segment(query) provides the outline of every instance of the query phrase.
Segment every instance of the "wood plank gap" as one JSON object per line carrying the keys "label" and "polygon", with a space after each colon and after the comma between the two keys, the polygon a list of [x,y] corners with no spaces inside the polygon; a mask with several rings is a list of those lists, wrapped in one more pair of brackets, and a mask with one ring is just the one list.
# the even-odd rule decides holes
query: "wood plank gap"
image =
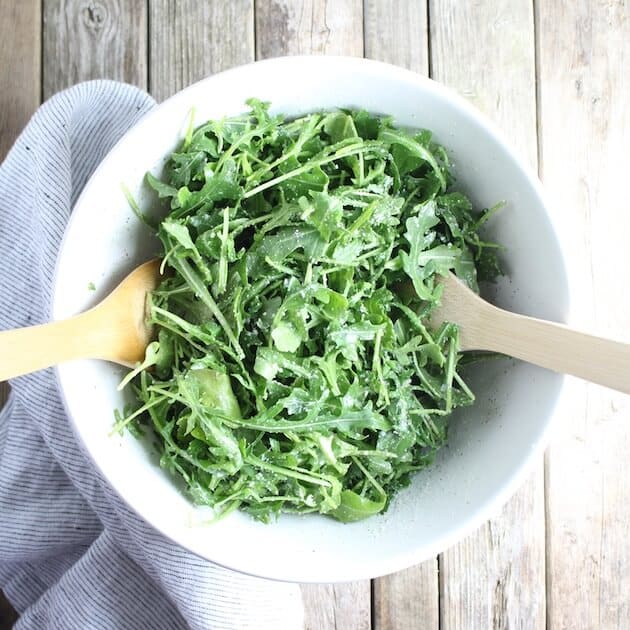
{"label": "wood plank gap", "polygon": [[541,153],[542,149],[541,142],[541,116],[540,73],[540,59],[539,14],[539,6],[537,0],[532,0],[534,48],[534,62],[535,80],[534,84],[535,94],[536,137],[536,170],[540,178],[541,175]]}
{"label": "wood plank gap", "polygon": [[258,6],[259,0],[252,0],[252,7],[254,19],[253,20],[253,30],[254,52],[254,61],[258,60],[258,44],[257,46],[258,38],[258,30],[257,17],[259,8]]}
{"label": "wood plank gap", "polygon": [[426,6],[426,21],[427,51],[427,75],[429,78],[433,78],[433,50],[431,32],[431,10],[430,6],[431,4],[430,0],[426,0],[425,4]]}
{"label": "wood plank gap", "polygon": [[438,613],[437,611],[438,630],[442,630],[444,622],[443,617],[443,599],[444,589],[443,566],[443,558],[439,553],[436,560],[437,564],[438,574]]}
{"label": "wood plank gap", "polygon": [[44,6],[45,0],[39,0],[39,40],[40,40],[39,51],[39,104],[43,103],[45,99],[44,88],[44,74],[43,70],[45,61],[44,56]]}
{"label": "wood plank gap", "polygon": [[152,61],[151,58],[152,54],[151,45],[151,0],[146,0],[146,76],[146,89],[150,94],[152,91],[152,79],[153,81],[151,66]]}
{"label": "wood plank gap", "polygon": [[[541,74],[540,27],[539,4],[537,0],[532,0],[534,51],[534,65],[535,79],[534,83],[535,99],[536,134],[536,171],[540,179],[542,175],[542,133],[541,84],[540,80]],[[549,570],[550,557],[549,536],[549,503],[548,499],[549,477],[549,451],[545,450],[543,457],[543,503],[544,525],[544,575],[545,597],[545,628],[550,628],[549,603],[552,591],[550,582],[551,574]]]}
{"label": "wood plank gap", "polygon": [[544,491],[544,506],[545,528],[545,599],[546,603],[545,612],[545,629],[551,629],[550,604],[552,596],[551,572],[550,568],[551,564],[550,547],[550,522],[549,489],[549,468],[550,464],[549,459],[549,453],[547,450],[544,455],[543,487]]}
{"label": "wood plank gap", "polygon": [[376,617],[375,594],[375,584],[376,582],[373,578],[370,582],[370,626],[372,630],[374,630],[377,626]]}

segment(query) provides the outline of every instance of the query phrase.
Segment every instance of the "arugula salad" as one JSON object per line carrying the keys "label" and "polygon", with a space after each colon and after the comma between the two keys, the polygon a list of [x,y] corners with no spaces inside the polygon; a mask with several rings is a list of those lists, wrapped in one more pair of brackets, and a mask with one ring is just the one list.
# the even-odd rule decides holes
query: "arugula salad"
{"label": "arugula salad", "polygon": [[163,466],[182,480],[193,502],[212,507],[216,518],[238,508],[267,523],[281,513],[322,513],[348,523],[385,511],[394,493],[409,483],[412,473],[429,465],[446,440],[449,415],[455,408],[473,403],[474,395],[461,376],[457,326],[446,322],[433,331],[426,322],[440,298],[439,275],[452,271],[475,290],[479,279],[493,279],[499,272],[496,244],[483,241],[478,232],[494,209],[474,211],[468,198],[454,190],[447,152],[428,132],[398,129],[390,118],[353,110],[313,113],[293,120],[270,114],[268,104],[252,99],[247,114],[190,127],[181,148],[172,155],[161,180],[147,174],[148,182],[169,209],[156,228],[163,247],[164,280],[149,298],[148,315],[158,334],[143,363],[126,378],[140,405],[117,416],[116,428],[153,435]]}

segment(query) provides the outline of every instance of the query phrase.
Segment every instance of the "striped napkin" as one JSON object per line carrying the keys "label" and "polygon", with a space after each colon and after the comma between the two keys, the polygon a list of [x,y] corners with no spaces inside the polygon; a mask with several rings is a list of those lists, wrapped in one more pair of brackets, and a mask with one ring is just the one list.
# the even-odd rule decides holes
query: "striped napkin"
{"label": "striped napkin", "polygon": [[[9,400],[0,414],[0,587],[21,616],[15,628],[94,629],[260,629],[289,630],[301,628],[303,613],[299,587],[245,576],[206,562],[170,542],[128,508],[85,457],[76,442],[63,409],[51,369],[14,380]],[[0,168],[0,330],[44,322],[48,319],[53,271],[64,228],[77,197],[92,172],[120,136],[156,104],[149,96],[133,87],[108,81],[82,83],[51,98],[35,115]]]}

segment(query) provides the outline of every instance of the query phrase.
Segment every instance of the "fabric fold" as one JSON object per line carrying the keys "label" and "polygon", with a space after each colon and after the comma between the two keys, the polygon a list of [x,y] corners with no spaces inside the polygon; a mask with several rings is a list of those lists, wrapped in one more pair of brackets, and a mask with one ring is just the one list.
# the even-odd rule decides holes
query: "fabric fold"
{"label": "fabric fold", "polygon": [[[125,628],[264,629],[298,629],[304,624],[299,586],[253,578],[210,564],[172,543],[129,509],[89,462],[73,434],[61,402],[52,369],[13,380],[10,399],[0,414],[0,586],[21,615],[15,628],[114,629]],[[74,203],[91,174],[122,135],[156,105],[149,95],[131,86],[109,81],[92,81],[75,86],[51,98],[37,111],[0,168],[0,330],[48,321],[57,253]]]}

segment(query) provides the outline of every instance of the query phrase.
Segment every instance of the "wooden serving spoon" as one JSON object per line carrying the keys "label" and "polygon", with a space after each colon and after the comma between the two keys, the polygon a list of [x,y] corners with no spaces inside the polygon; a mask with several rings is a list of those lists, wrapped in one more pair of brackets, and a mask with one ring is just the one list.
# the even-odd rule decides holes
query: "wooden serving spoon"
{"label": "wooden serving spoon", "polygon": [[[495,307],[483,300],[450,274],[442,280],[444,288],[440,306],[432,315],[432,322],[450,321],[460,325],[460,350],[488,350],[511,356],[555,371],[570,374],[630,394],[630,345],[601,338],[572,330],[563,325],[512,313]],[[104,359],[130,367],[143,360],[146,347],[151,339],[151,332],[146,322],[146,294],[157,286],[159,278],[159,260],[153,260],[138,267],[102,302],[86,312],[66,320],[15,330],[0,332],[0,381],[38,370],[69,360],[85,358]]]}
{"label": "wooden serving spoon", "polygon": [[441,280],[444,287],[440,306],[431,317],[433,322],[449,321],[460,325],[460,350],[486,350],[508,355],[557,372],[568,374],[630,394],[630,344],[613,341],[576,331],[560,324],[512,313],[496,307],[483,300],[453,275],[449,274]]}
{"label": "wooden serving spoon", "polygon": [[76,359],[93,358],[108,360],[130,367],[143,360],[146,348],[151,339],[151,331],[146,322],[146,294],[158,285],[160,261],[156,259],[143,264],[130,273],[107,298],[88,311],[68,319],[41,325],[0,332],[0,381],[42,369],[58,363]]}

